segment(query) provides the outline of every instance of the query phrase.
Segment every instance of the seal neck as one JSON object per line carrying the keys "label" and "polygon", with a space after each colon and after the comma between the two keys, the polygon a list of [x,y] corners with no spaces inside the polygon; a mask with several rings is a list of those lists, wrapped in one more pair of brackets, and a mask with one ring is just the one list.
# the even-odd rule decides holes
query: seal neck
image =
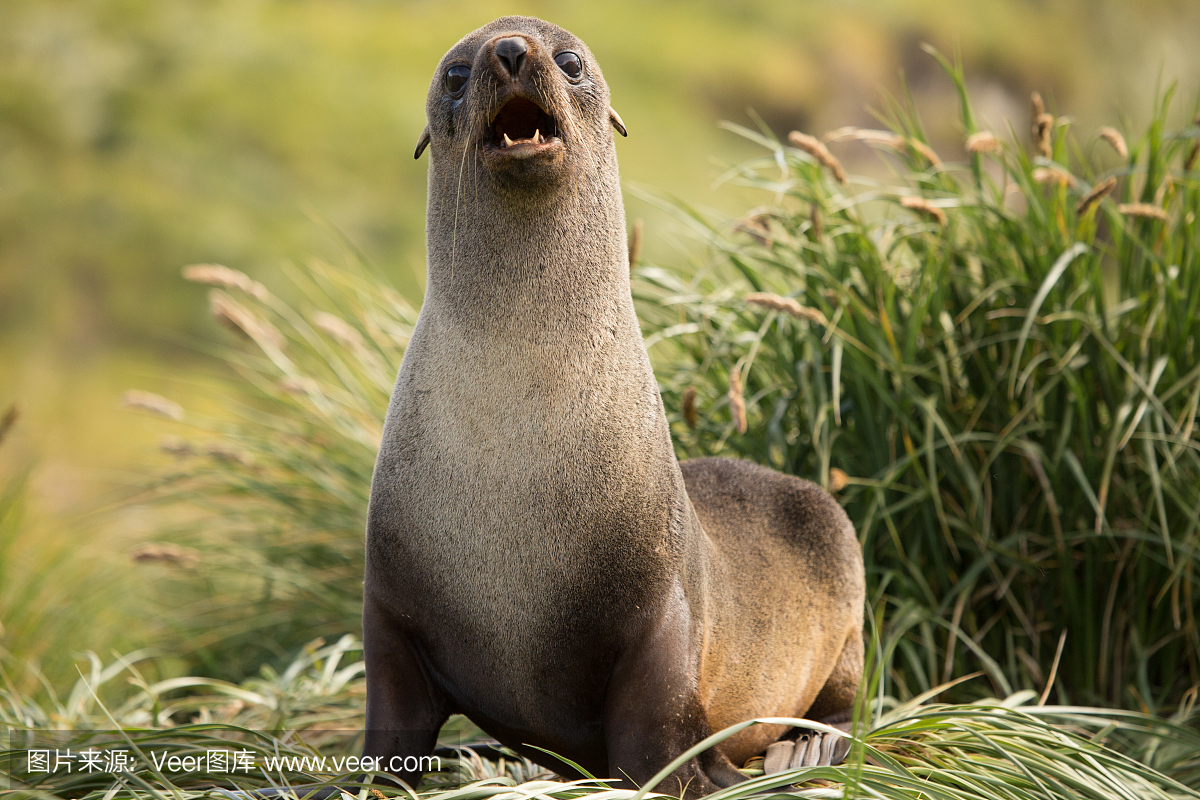
{"label": "seal neck", "polygon": [[[578,329],[580,318],[595,317],[599,308],[633,316],[623,207],[613,152],[610,164],[597,163],[584,179],[564,181],[540,189],[515,191],[488,180],[489,176],[467,167],[462,176],[443,176],[431,167],[427,235],[428,276],[425,304],[447,322],[455,320],[464,327],[496,333],[505,328],[528,333]],[[574,319],[575,325],[561,324]]]}

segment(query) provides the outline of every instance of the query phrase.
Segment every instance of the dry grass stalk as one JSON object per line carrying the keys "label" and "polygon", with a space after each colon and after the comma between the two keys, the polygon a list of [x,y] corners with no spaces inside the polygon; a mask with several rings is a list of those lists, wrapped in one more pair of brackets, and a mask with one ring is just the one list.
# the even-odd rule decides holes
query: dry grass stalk
{"label": "dry grass stalk", "polygon": [[146,543],[134,549],[130,555],[132,560],[139,563],[156,562],[184,568],[194,567],[198,560],[196,552],[168,543]]}
{"label": "dry grass stalk", "polygon": [[730,370],[728,396],[732,420],[738,433],[745,433],[747,429],[746,411],[739,365]]}
{"label": "dry grass stalk", "polygon": [[818,205],[813,203],[810,212],[810,237],[812,241],[818,243],[822,240],[823,234],[823,226],[822,219]]}
{"label": "dry grass stalk", "polygon": [[992,153],[999,152],[1002,148],[1002,143],[994,134],[989,131],[980,131],[969,136],[965,142],[965,148],[967,152],[974,153]]}
{"label": "dry grass stalk", "polygon": [[821,141],[814,137],[793,130],[788,136],[789,142],[794,146],[806,152],[831,172],[836,180],[840,183],[846,183],[846,174],[841,164]]}
{"label": "dry grass stalk", "polygon": [[214,289],[210,294],[210,310],[215,318],[235,331],[248,337],[261,345],[264,341],[281,350],[285,341],[283,335],[269,323],[259,319],[235,301],[229,295]]}
{"label": "dry grass stalk", "polygon": [[1128,157],[1128,149],[1125,140],[1121,133],[1114,128],[1105,126],[1099,129],[1098,133],[1100,137],[1109,143],[1117,153],[1123,159]]}
{"label": "dry grass stalk", "polygon": [[832,467],[829,471],[828,479],[829,491],[834,492],[839,492],[847,486],[849,482],[849,477],[846,472],[836,467]]}
{"label": "dry grass stalk", "polygon": [[638,219],[634,222],[628,244],[628,262],[631,270],[638,264],[642,244],[643,228],[643,219]]}
{"label": "dry grass stalk", "polygon": [[252,279],[244,273],[218,264],[195,264],[183,268],[182,274],[185,279],[192,282],[228,288],[236,288],[261,301],[265,301],[269,295],[264,285]]}
{"label": "dry grass stalk", "polygon": [[680,407],[682,417],[690,429],[695,430],[698,424],[698,414],[696,406],[696,387],[689,386],[682,395]]}
{"label": "dry grass stalk", "polygon": [[933,219],[941,225],[947,224],[948,220],[947,216],[943,209],[933,204],[924,198],[911,196],[899,198],[901,205],[906,208],[917,211]]}
{"label": "dry grass stalk", "polygon": [[1050,158],[1052,153],[1050,140],[1055,118],[1051,114],[1042,113],[1037,116],[1034,122],[1033,128],[1034,140],[1040,154],[1046,158]]}
{"label": "dry grass stalk", "polygon": [[803,306],[793,298],[787,298],[771,293],[751,293],[744,297],[746,302],[773,310],[787,313],[795,317],[808,320],[823,325],[827,325],[827,318],[819,309]]}
{"label": "dry grass stalk", "polygon": [[365,351],[365,343],[360,333],[342,319],[333,314],[321,311],[314,314],[313,320],[317,327],[324,331],[341,344],[360,354]]}
{"label": "dry grass stalk", "polygon": [[176,420],[182,420],[184,411],[180,405],[166,398],[156,394],[139,390],[127,390],[122,397],[123,406],[145,410]]}
{"label": "dry grass stalk", "polygon": [[1163,221],[1167,221],[1169,216],[1166,210],[1158,206],[1147,203],[1130,203],[1118,205],[1118,211],[1123,215],[1127,216],[1157,219]]}
{"label": "dry grass stalk", "polygon": [[1117,182],[1115,177],[1110,177],[1097,185],[1080,200],[1076,207],[1077,214],[1083,215],[1097,204],[1115,188]]}
{"label": "dry grass stalk", "polygon": [[1074,177],[1068,173],[1056,167],[1037,167],[1032,172],[1032,177],[1034,181],[1042,185],[1065,185],[1073,187],[1077,184]]}
{"label": "dry grass stalk", "polygon": [[14,426],[20,414],[18,407],[14,404],[9,407],[0,420],[0,441],[1,443]]}

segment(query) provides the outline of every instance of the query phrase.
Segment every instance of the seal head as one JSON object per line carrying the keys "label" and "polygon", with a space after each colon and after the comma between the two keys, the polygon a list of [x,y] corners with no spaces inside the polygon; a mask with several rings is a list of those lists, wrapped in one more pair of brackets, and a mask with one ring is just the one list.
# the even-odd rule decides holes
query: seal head
{"label": "seal head", "polygon": [[428,125],[418,145],[417,158],[428,145],[436,168],[462,168],[468,158],[508,189],[543,191],[546,187],[586,173],[594,152],[594,143],[603,138],[610,125],[624,133],[624,125],[609,105],[608,91],[598,64],[585,44],[565,30],[531,17],[504,17],[464,37],[442,58],[431,83],[426,106]]}

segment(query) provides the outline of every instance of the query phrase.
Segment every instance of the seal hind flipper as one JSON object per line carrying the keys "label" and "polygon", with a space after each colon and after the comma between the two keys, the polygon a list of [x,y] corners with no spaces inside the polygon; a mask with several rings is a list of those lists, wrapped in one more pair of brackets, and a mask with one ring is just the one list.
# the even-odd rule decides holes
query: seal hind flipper
{"label": "seal hind flipper", "polygon": [[[796,737],[781,740],[771,745],[764,754],[763,767],[764,776],[795,769],[825,766],[835,766],[843,762],[850,749],[850,737],[842,734],[796,728],[788,735]],[[841,723],[832,726],[840,730],[848,729],[848,725]]]}
{"label": "seal hind flipper", "polygon": [[774,774],[790,768],[791,759],[796,746],[795,741],[785,739],[776,742],[768,747],[764,755],[763,768],[764,774]]}

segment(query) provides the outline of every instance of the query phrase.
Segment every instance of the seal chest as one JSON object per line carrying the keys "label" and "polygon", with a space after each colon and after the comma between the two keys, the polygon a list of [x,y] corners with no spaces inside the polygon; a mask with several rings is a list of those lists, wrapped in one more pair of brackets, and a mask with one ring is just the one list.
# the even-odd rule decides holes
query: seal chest
{"label": "seal chest", "polygon": [[[535,748],[552,750],[596,774],[640,783],[715,728],[754,716],[797,716],[814,711],[831,720],[851,706],[861,669],[862,559],[850,525],[835,502],[813,485],[741,462],[718,459],[678,464],[630,294],[614,131],[625,132],[596,61],[584,43],[560,28],[532,18],[505,17],[468,35],[448,52],[436,70],[426,103],[428,124],[415,153],[429,152],[427,295],[397,378],[373,480],[368,518],[364,626],[368,692],[366,755],[384,757],[428,754],[447,715],[461,711],[510,747],[560,772],[564,766]],[[759,726],[690,761],[673,776],[691,795],[744,780],[733,764],[760,752],[783,731]],[[421,774],[395,769],[396,776],[415,784]]]}

